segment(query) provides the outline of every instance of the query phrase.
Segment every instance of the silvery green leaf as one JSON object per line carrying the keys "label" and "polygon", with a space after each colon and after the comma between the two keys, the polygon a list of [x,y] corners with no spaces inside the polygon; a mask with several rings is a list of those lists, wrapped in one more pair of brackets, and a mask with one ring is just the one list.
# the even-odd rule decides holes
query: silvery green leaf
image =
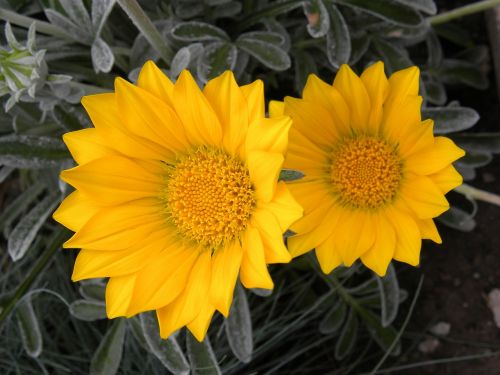
{"label": "silvery green leaf", "polygon": [[314,38],[319,38],[325,36],[330,29],[330,17],[327,9],[324,4],[323,0],[308,0],[303,2],[303,6],[304,12],[308,20],[307,29],[310,35]]}
{"label": "silvery green leaf", "polygon": [[0,136],[0,164],[18,168],[31,168],[36,169],[56,166],[63,162],[71,159],[71,158],[64,144],[61,140],[49,137],[44,137],[21,135]]}
{"label": "silvery green leaf", "polygon": [[0,184],[5,181],[5,180],[15,169],[16,168],[5,166],[1,167],[0,168]]}
{"label": "silvery green leaf", "polygon": [[367,51],[370,45],[371,41],[370,36],[365,33],[359,33],[355,35],[351,35],[351,56],[349,62],[350,65],[353,65],[359,61]]}
{"label": "silvery green leaf", "polygon": [[102,72],[106,73],[110,71],[113,66],[114,62],[114,56],[112,51],[108,44],[101,38],[96,38],[91,47],[91,54],[93,66],[96,72]]}
{"label": "silvery green leaf", "polygon": [[36,36],[36,24],[34,21],[30,26],[28,31],[27,38],[26,46],[27,46],[29,52],[33,53],[35,48]]}
{"label": "silvery green leaf", "polygon": [[253,337],[251,316],[245,291],[244,290],[239,283],[238,283],[235,289],[235,293],[229,316],[228,317],[225,322],[225,328],[226,334],[231,350],[240,361],[244,363],[249,363],[252,357],[253,349]]}
{"label": "silvery green leaf", "polygon": [[160,339],[158,323],[154,314],[145,312],[140,315],[141,325],[145,339],[151,353],[170,371],[177,375],[187,375],[190,371],[190,367],[177,341],[173,335],[166,340]]}
{"label": "silvery green leaf", "polygon": [[431,15],[435,15],[437,12],[437,8],[434,0],[396,0],[396,1],[414,9]]}
{"label": "silvery green leaf", "polygon": [[71,20],[88,34],[92,34],[92,24],[87,10],[82,0],[59,0],[59,2]]}
{"label": "silvery green leaf", "polygon": [[141,67],[147,60],[151,60],[156,61],[159,57],[158,53],[153,49],[149,43],[142,34],[139,34],[134,41],[131,49],[130,58],[130,67]]}
{"label": "silvery green leaf", "polygon": [[95,301],[87,300],[81,299],[83,300],[77,300],[71,303],[69,307],[70,314],[76,318],[80,320],[87,321],[93,321],[107,318],[106,309],[104,302],[100,301],[101,302]]}
{"label": "silvery green leaf", "polygon": [[4,31],[6,40],[9,46],[15,50],[19,50],[23,48],[18,42],[12,30],[12,28],[10,22],[6,22]]}
{"label": "silvery green leaf", "polygon": [[233,17],[237,15],[241,12],[242,8],[242,3],[238,1],[232,1],[223,5],[217,6],[212,10],[213,17],[216,18],[229,18]]}
{"label": "silvery green leaf", "polygon": [[133,335],[136,340],[142,348],[146,350],[148,352],[150,352],[150,349],[146,341],[143,330],[141,324],[140,319],[138,315],[134,316],[134,317],[127,319],[129,330]]}
{"label": "silvery green leaf", "polygon": [[176,54],[172,60],[170,68],[170,76],[173,78],[177,78],[183,69],[187,69],[189,66],[198,61],[199,57],[202,55],[204,48],[201,43],[194,43],[179,49]]}
{"label": "silvery green leaf", "polygon": [[474,109],[465,107],[434,107],[430,108],[426,108],[422,110],[422,118],[425,119],[429,118],[435,121],[434,132],[437,134],[445,134],[462,131],[470,128],[474,126],[480,118],[478,113]]}
{"label": "silvery green leaf", "polygon": [[311,54],[304,50],[299,50],[294,54],[295,76],[295,89],[299,96],[302,92],[305,85],[310,74],[318,74],[317,66],[315,61]]}
{"label": "silvery green leaf", "polygon": [[445,87],[439,80],[431,76],[427,76],[423,74],[421,75],[422,80],[423,88],[425,92],[424,100],[427,99],[430,103],[441,106],[445,104],[447,100],[447,95]]}
{"label": "silvery green leaf", "polygon": [[[371,311],[361,306],[358,309],[358,314],[364,324],[367,328],[369,333],[382,350],[386,351],[390,348],[397,336],[397,332],[392,326],[384,327],[381,324],[379,318]],[[401,343],[399,340],[391,353],[392,356],[395,356],[399,354],[401,350]]]}
{"label": "silvery green leaf", "polygon": [[101,32],[106,20],[111,12],[116,0],[93,0],[92,2],[91,15],[94,35],[98,37],[101,33]]}
{"label": "silvery green leaf", "polygon": [[8,240],[8,251],[10,256],[13,261],[16,261],[20,259],[25,255],[40,229],[54,209],[60,203],[57,195],[52,194],[47,196],[35,206],[19,221],[10,234]]}
{"label": "silvery green leaf", "polygon": [[373,39],[373,45],[376,51],[381,58],[384,62],[386,70],[389,75],[398,70],[400,70],[414,65],[410,59],[408,53],[404,48],[400,47],[393,43],[390,43],[382,39]]}
{"label": "silvery green leaf", "polygon": [[248,65],[249,59],[249,55],[245,52],[241,50],[238,50],[237,57],[233,72],[238,82],[242,83],[242,80],[240,80],[245,70]]}
{"label": "silvery green leaf", "polygon": [[126,330],[126,321],[122,317],[114,320],[111,328],[109,328],[93,356],[91,361],[89,375],[113,375],[117,373],[122,358],[123,346]]}
{"label": "silvery green leaf", "polygon": [[458,146],[467,150],[476,151],[486,151],[494,153],[500,153],[500,133],[496,132],[486,133],[472,133],[456,135],[450,135],[451,138],[456,142]]}
{"label": "silvery green leaf", "polygon": [[102,302],[105,300],[105,287],[106,286],[101,283],[91,282],[93,283],[87,283],[80,285],[79,291],[82,296],[83,297],[88,300],[90,300]]}
{"label": "silvery green leaf", "polygon": [[215,42],[206,45],[201,57],[198,61],[197,74],[199,78],[202,82],[206,82],[209,80],[218,76],[227,70],[233,70],[236,62],[238,51],[236,47],[231,43],[219,42]]}
{"label": "silvery green leaf", "polygon": [[451,206],[449,210],[439,216],[436,220],[441,223],[452,228],[465,232],[470,232],[476,227],[476,223],[472,215],[457,207]]}
{"label": "silvery green leaf", "polygon": [[487,152],[468,151],[465,156],[454,162],[455,166],[465,168],[477,168],[485,166],[491,162],[493,158],[492,153]]}
{"label": "silvery green leaf", "polygon": [[415,10],[393,0],[379,0],[375,1],[371,0],[338,0],[339,4],[347,5],[368,13],[383,20],[397,24],[408,26],[419,26],[422,24],[423,20],[422,16]]}
{"label": "silvery green leaf", "polygon": [[186,331],[186,342],[187,350],[192,372],[193,375],[221,375],[222,373],[219,367],[208,336],[205,337],[204,341],[200,343],[189,331]]}
{"label": "silvery green leaf", "polygon": [[200,15],[204,12],[205,9],[202,3],[179,3],[175,8],[175,15],[181,19],[188,19],[193,18]]}
{"label": "silvery green leaf", "polygon": [[434,29],[430,28],[427,30],[426,43],[428,56],[427,61],[427,65],[432,68],[439,68],[443,61],[443,53],[441,43]]}
{"label": "silvery green leaf", "polygon": [[477,169],[473,168],[464,167],[456,165],[455,167],[458,173],[462,176],[464,182],[465,181],[471,181],[475,179],[476,179],[477,175],[476,170]]}
{"label": "silvery green leaf", "polygon": [[266,43],[274,44],[279,47],[284,44],[284,37],[280,34],[275,32],[263,31],[253,31],[251,32],[247,32],[240,35],[238,39],[239,40],[249,39],[254,40],[258,40],[262,41]]}
{"label": "silvery green leaf", "polygon": [[343,327],[337,342],[335,346],[335,358],[338,360],[345,358],[352,350],[357,339],[358,328],[359,324],[357,317],[354,311],[350,309],[345,325]]}
{"label": "silvery green leaf", "polygon": [[489,82],[487,76],[481,71],[478,65],[467,61],[449,59],[445,59],[438,74],[444,83],[453,84],[464,84],[479,89],[487,89]]}
{"label": "silvery green leaf", "polygon": [[[4,233],[8,238],[8,230],[6,234],[6,229],[11,227],[11,223],[13,223],[36,199],[45,188],[43,184],[33,184],[27,189],[21,193],[0,213],[0,227],[4,227]],[[2,168],[6,168],[5,166]]]}
{"label": "silvery green leaf", "polygon": [[67,36],[77,41],[90,45],[92,44],[93,40],[92,36],[85,31],[70,20],[58,12],[54,10],[50,9],[44,9],[45,14],[51,23],[57,26],[65,31],[69,35]]}
{"label": "silvery green leaf", "polygon": [[283,40],[281,47],[287,52],[289,51],[291,47],[291,43],[290,36],[287,30],[280,22],[276,21],[277,20],[273,18],[269,18],[264,21],[265,26],[268,30],[272,32],[276,33],[282,36]]}
{"label": "silvery green leaf", "polygon": [[291,65],[291,61],[289,55],[281,48],[273,44],[268,43],[258,39],[244,38],[238,38],[236,45],[253,57],[265,66],[273,70],[280,71],[287,70]]}
{"label": "silvery green leaf", "polygon": [[187,42],[221,41],[225,41],[229,40],[229,36],[227,35],[225,31],[213,25],[207,23],[195,21],[189,22],[183,22],[179,23],[172,28],[171,33],[174,38],[180,41]]}
{"label": "silvery green leaf", "polygon": [[330,310],[326,313],[320,323],[319,328],[320,333],[325,334],[331,334],[337,332],[340,328],[345,320],[346,315],[347,311],[347,306],[342,299],[338,298],[334,303]]}
{"label": "silvery green leaf", "polygon": [[295,170],[289,169],[282,169],[279,176],[279,180],[284,181],[294,181],[300,179],[302,179],[305,175],[303,172]]}
{"label": "silvery green leaf", "polygon": [[381,303],[381,323],[383,327],[387,327],[393,322],[397,315],[399,304],[399,286],[397,276],[393,265],[389,264],[386,275],[382,277],[375,276],[378,285]]}
{"label": "silvery green leaf", "polygon": [[51,74],[47,76],[47,81],[52,83],[59,84],[67,83],[72,80],[72,77],[70,75],[56,74]]}
{"label": "silvery green leaf", "polygon": [[346,22],[342,14],[333,3],[328,3],[328,9],[331,19],[331,26],[329,31],[326,35],[326,52],[328,60],[335,69],[339,69],[340,65],[348,63],[351,57],[351,39],[349,30]]}
{"label": "silvery green leaf", "polygon": [[39,323],[32,305],[32,302],[30,297],[24,299],[16,306],[16,315],[23,345],[26,352],[30,357],[35,358],[39,357],[43,349],[43,338],[40,329]]}
{"label": "silvery green leaf", "polygon": [[253,288],[249,290],[251,291],[251,292],[260,297],[268,297],[272,295],[273,291],[272,289]]}

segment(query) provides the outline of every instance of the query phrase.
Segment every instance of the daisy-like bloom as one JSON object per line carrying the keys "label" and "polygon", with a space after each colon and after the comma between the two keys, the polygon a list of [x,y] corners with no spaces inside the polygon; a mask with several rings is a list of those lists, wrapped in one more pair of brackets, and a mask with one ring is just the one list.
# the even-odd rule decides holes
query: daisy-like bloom
{"label": "daisy-like bloom", "polygon": [[298,234],[288,239],[288,246],[292,256],[299,256],[314,248],[323,272],[328,273],[340,265],[350,266],[358,259],[380,276],[384,275],[392,259],[418,266],[422,239],[428,239],[442,243],[433,219],[450,208],[444,194],[462,183],[462,179],[451,163],[465,154],[449,138],[433,136],[433,121],[429,119],[422,121],[420,111],[422,99],[418,94],[419,70],[413,67],[394,73],[388,80],[385,75],[383,63],[378,62],[366,69],[359,78],[346,64],[340,68],[331,86],[314,75],[310,76],[304,89],[302,99],[287,97],[283,102],[271,102],[271,115],[285,113],[293,118],[285,167],[304,172],[305,178],[289,184],[292,194],[304,208],[304,216],[290,228]]}
{"label": "daisy-like bloom", "polygon": [[228,316],[238,275],[244,287],[273,289],[273,283],[266,264],[290,262],[291,257],[283,242],[282,235],[302,214],[302,209],[292,197],[284,183],[277,182],[287,146],[290,117],[265,118],[262,81],[239,87],[230,71],[210,81],[201,91],[188,71],[182,72],[175,85],[150,61],[142,68],[136,86],[118,77],[115,82],[115,92],[83,97],[82,102],[95,127],[65,134],[64,139],[78,165],[61,173],[61,178],[76,189],[63,202],[54,215],[55,219],[77,233],[64,244],[65,248],[81,248],[74,267],[73,280],[107,277],[106,306],[108,317],[129,316],[148,310],[156,310],[162,338],[186,325],[198,340],[203,340],[215,309]]}

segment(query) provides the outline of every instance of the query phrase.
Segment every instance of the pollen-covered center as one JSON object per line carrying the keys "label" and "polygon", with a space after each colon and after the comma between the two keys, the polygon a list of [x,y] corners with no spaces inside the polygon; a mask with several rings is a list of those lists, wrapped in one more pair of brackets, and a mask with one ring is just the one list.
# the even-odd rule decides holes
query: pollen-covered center
{"label": "pollen-covered center", "polygon": [[200,148],[190,153],[173,167],[169,175],[166,193],[166,199],[169,213],[171,219],[181,234],[196,241],[205,246],[213,248],[238,236],[246,227],[255,206],[254,192],[248,171],[240,159],[231,156],[220,150],[214,149]]}
{"label": "pollen-covered center", "polygon": [[333,151],[330,170],[333,187],[343,203],[350,206],[360,208],[377,208],[393,200],[399,188],[402,176],[402,162],[395,147],[391,146],[381,139],[369,137],[362,137],[349,140]]}

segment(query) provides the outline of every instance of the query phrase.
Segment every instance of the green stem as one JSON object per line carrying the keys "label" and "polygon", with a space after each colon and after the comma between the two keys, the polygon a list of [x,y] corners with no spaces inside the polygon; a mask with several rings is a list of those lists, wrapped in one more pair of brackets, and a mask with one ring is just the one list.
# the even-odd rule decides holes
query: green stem
{"label": "green stem", "polygon": [[13,296],[0,312],[0,325],[4,322],[6,318],[12,311],[17,303],[26,293],[42,272],[44,268],[48,265],[53,258],[53,256],[60,248],[63,242],[69,238],[70,233],[65,227],[58,227],[49,245],[30,271],[29,273],[22,283],[17,288]]}
{"label": "green stem", "polygon": [[153,23],[140,6],[136,0],[118,0],[118,3],[127,14],[137,28],[141,32],[151,45],[160,55],[163,60],[169,65],[173,57],[174,53],[164,41],[162,36]]}
{"label": "green stem", "polygon": [[302,5],[303,1],[301,0],[289,0],[278,3],[274,3],[258,11],[250,13],[249,15],[241,19],[237,27],[239,31],[244,30],[251,26],[260,22],[267,17],[273,17],[283,13],[288,12]]}
{"label": "green stem", "polygon": [[483,11],[496,6],[500,5],[500,0],[484,0],[454,9],[428,18],[430,24],[435,25],[445,23],[455,19],[463,17],[471,14]]}
{"label": "green stem", "polygon": [[0,9],[0,18],[13,24],[22,27],[29,28],[32,23],[36,23],[36,31],[45,34],[54,36],[70,41],[74,41],[64,30],[58,27],[47,22],[42,21],[29,17],[20,14],[4,9]]}
{"label": "green stem", "polygon": [[453,190],[473,199],[482,201],[490,203],[495,205],[500,206],[500,196],[486,191],[475,188],[467,184],[463,184]]}

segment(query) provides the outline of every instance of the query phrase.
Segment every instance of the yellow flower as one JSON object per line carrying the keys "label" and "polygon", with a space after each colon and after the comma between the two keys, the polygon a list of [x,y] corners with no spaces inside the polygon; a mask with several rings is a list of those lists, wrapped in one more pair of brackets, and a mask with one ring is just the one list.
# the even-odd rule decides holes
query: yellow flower
{"label": "yellow flower", "polygon": [[115,80],[115,92],[84,97],[82,101],[95,127],[66,134],[64,140],[79,166],[61,172],[61,178],[76,188],[64,201],[54,215],[55,219],[77,233],[65,243],[65,248],[80,248],[72,277],[74,281],[90,278],[109,277],[106,292],[107,317],[130,316],[148,310],[156,310],[163,339],[185,325],[200,341],[204,338],[215,309],[228,316],[237,277],[248,288],[274,288],[266,264],[290,262],[291,256],[283,244],[282,233],[302,215],[302,208],[295,202],[284,183],[277,181],[287,146],[291,118],[268,119],[264,113],[263,83],[259,80],[240,88],[229,71],[210,81],[201,92],[188,71],[182,72],[175,85],[150,61],[140,71],[137,87],[119,78]]}
{"label": "yellow flower", "polygon": [[304,209],[304,216],[290,228],[298,234],[288,239],[288,246],[292,256],[299,256],[314,248],[323,272],[328,273],[341,264],[349,266],[359,258],[368,267],[381,276],[385,274],[391,259],[418,266],[422,238],[441,243],[441,239],[432,219],[447,210],[449,206],[444,194],[462,183],[462,179],[451,163],[465,154],[449,138],[433,136],[433,120],[421,120],[420,110],[422,99],[418,94],[419,70],[413,67],[394,73],[389,79],[385,77],[383,63],[379,62],[370,66],[358,77],[346,64],[341,67],[332,85],[327,84],[314,75],[310,76],[304,89],[302,99],[288,97],[282,102],[271,102],[271,116],[285,113],[293,118],[285,167],[303,171],[306,177],[288,185],[292,193]]}

